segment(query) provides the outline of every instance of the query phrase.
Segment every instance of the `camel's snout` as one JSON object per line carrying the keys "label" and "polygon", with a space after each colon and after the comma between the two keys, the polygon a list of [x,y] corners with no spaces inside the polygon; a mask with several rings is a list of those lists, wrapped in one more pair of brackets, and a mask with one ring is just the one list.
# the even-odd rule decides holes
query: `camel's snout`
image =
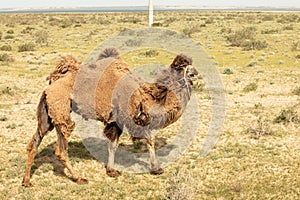
{"label": "camel's snout", "polygon": [[188,65],[187,68],[187,73],[186,73],[188,78],[192,81],[198,80],[197,79],[197,75],[199,74],[195,67],[191,66],[193,65]]}

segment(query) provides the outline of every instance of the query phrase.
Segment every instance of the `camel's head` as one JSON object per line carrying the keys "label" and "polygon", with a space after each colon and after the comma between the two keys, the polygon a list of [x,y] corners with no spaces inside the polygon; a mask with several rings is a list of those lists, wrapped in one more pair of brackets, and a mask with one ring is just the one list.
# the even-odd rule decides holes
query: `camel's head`
{"label": "camel's head", "polygon": [[174,69],[180,73],[187,81],[190,85],[193,85],[193,80],[194,82],[197,78],[198,72],[192,65],[192,60],[191,58],[186,56],[182,54],[178,55],[177,55],[170,66],[173,70]]}

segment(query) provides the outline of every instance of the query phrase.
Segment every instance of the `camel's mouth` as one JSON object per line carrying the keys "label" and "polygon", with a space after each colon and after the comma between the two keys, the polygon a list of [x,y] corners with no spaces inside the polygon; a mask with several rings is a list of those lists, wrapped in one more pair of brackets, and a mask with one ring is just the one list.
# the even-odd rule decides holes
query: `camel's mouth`
{"label": "camel's mouth", "polygon": [[194,81],[198,80],[197,79],[197,76],[195,74],[191,73],[192,74],[188,74],[188,76],[189,80]]}

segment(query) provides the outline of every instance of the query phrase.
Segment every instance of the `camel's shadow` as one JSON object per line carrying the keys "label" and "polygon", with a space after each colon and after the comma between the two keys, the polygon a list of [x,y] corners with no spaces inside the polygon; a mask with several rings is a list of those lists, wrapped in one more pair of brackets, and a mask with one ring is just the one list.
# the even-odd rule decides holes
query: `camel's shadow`
{"label": "camel's shadow", "polygon": [[[76,141],[69,141],[69,148],[68,152],[71,163],[78,162],[84,162],[84,160],[96,160],[100,163],[106,164],[108,157],[108,142],[102,139],[91,137],[78,142]],[[146,148],[146,144],[125,144],[121,143],[116,153],[115,164],[119,170],[123,170],[130,169],[129,171],[134,172],[137,165],[138,167],[138,171],[141,173],[149,171],[149,154]],[[54,174],[60,176],[67,176],[64,172],[64,166],[60,160],[55,156],[55,149],[56,143],[52,141],[52,143],[43,148],[40,152],[38,152],[35,158],[34,163],[31,169],[31,176],[43,165],[48,164],[52,165]],[[158,149],[167,143],[165,138],[156,138],[155,142]],[[167,154],[167,152],[161,153],[160,151],[159,155]],[[143,169],[141,172],[141,166]]]}

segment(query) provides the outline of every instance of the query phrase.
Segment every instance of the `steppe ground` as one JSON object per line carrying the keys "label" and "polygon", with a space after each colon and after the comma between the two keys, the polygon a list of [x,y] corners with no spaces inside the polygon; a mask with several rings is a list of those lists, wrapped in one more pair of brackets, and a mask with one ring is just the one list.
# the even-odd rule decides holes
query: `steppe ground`
{"label": "steppe ground", "polygon": [[[36,128],[36,107],[42,91],[48,84],[46,78],[53,69],[57,60],[61,55],[72,54],[82,62],[97,45],[124,30],[147,27],[147,13],[74,13],[0,14],[0,151],[0,199],[300,199],[300,43],[300,12],[249,12],[204,11],[200,12],[155,12],[155,26],[170,29],[187,35],[200,45],[212,59],[220,74],[226,91],[226,120],[217,144],[210,154],[204,157],[199,157],[199,151],[210,122],[211,99],[202,79],[193,88],[198,99],[201,112],[200,131],[188,151],[179,159],[166,168],[164,174],[156,176],[148,174],[132,174],[125,172],[116,179],[106,176],[104,167],[105,163],[99,162],[86,150],[77,132],[71,138],[69,152],[71,161],[76,170],[91,182],[86,185],[78,185],[69,179],[69,174],[53,154],[55,147],[56,133],[50,133],[43,141],[33,167],[32,182],[34,186],[30,188],[21,187],[21,183],[27,157],[26,146]],[[124,55],[124,59],[132,66],[139,65],[139,60],[155,59],[166,64],[171,62],[171,56],[162,56],[164,52],[157,50],[141,50],[133,55]],[[123,147],[133,152],[144,151],[145,146],[139,143],[132,145],[128,140],[128,136],[124,135],[121,142]],[[178,125],[176,124],[157,135],[161,141],[169,142]]]}

